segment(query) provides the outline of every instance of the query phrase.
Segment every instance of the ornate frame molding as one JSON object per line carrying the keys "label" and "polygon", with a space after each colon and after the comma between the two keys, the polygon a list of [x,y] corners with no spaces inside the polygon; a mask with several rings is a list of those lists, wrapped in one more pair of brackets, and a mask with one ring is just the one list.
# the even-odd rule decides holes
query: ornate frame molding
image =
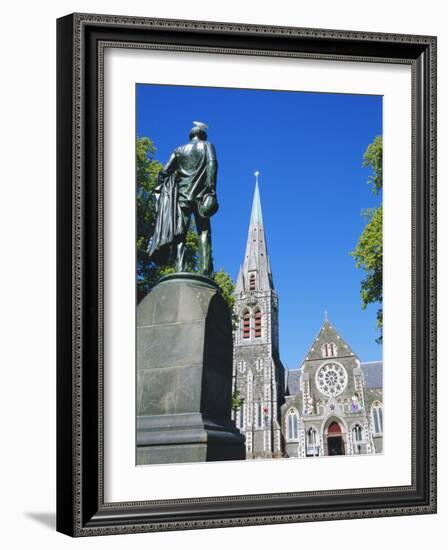
{"label": "ornate frame molding", "polygon": [[[204,528],[435,513],[436,507],[436,37],[257,25],[86,14],[74,14],[58,20],[58,407],[58,501],[57,530],[73,536],[84,536],[153,531]],[[413,190],[412,213],[412,312],[413,349],[412,356],[412,407],[414,419],[412,438],[412,486],[401,487],[187,499],[160,501],[105,503],[103,488],[102,410],[103,406],[103,206],[103,140],[103,56],[105,47],[149,49],[227,54],[409,64],[412,68],[412,182]],[[93,416],[96,421],[87,423],[85,419]]]}

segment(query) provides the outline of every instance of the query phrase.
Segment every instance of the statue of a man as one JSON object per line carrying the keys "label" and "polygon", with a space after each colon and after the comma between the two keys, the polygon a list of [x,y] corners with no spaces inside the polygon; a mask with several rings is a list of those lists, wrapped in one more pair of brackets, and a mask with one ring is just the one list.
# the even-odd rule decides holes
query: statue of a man
{"label": "statue of a man", "polygon": [[167,255],[172,246],[176,246],[176,272],[186,272],[186,259],[185,255],[186,239],[192,214],[194,217],[199,239],[198,260],[199,273],[210,277],[213,273],[210,218],[218,209],[216,194],[217,164],[215,147],[207,141],[207,126],[203,123],[195,121],[189,135],[190,142],[175,149],[167,163],[158,175],[159,184],[155,190],[158,196],[156,225],[148,250],[150,258],[159,263],[166,261]]}

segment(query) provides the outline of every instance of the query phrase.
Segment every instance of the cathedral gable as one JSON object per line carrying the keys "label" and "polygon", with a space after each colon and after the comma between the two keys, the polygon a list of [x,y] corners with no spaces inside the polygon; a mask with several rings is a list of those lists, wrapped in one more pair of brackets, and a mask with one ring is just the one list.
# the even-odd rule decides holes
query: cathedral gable
{"label": "cathedral gable", "polygon": [[354,356],[353,352],[349,346],[342,338],[328,320],[325,321],[305,358],[305,361],[319,360],[333,358],[335,359],[340,358]]}

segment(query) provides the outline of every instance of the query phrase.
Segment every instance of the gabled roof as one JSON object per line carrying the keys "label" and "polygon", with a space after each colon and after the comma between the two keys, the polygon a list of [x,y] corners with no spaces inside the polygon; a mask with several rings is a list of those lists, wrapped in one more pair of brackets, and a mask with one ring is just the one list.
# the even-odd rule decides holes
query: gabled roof
{"label": "gabled roof", "polygon": [[361,363],[361,368],[363,372],[364,376],[365,387],[371,389],[376,388],[383,388],[383,361],[374,361],[370,362]]}
{"label": "gabled roof", "polygon": [[286,388],[286,395],[294,396],[298,394],[300,390],[300,378],[302,371],[299,369],[295,370],[286,370],[286,377],[287,377],[285,386]]}
{"label": "gabled roof", "polygon": [[322,360],[322,349],[325,343],[334,343],[337,349],[336,357],[345,357],[355,355],[351,348],[342,338],[338,332],[327,318],[325,320],[319,332],[305,357],[304,361],[317,360]]}

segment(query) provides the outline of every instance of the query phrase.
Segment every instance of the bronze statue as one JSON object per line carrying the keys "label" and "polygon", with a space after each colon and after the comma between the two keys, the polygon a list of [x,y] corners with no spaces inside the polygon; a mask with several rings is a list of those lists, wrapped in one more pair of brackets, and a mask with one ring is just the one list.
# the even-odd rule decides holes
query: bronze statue
{"label": "bronze statue", "polygon": [[148,251],[150,258],[158,263],[163,263],[172,247],[176,246],[176,272],[186,272],[185,244],[191,218],[193,214],[199,238],[198,261],[198,270],[201,275],[212,276],[213,272],[210,217],[218,210],[216,195],[217,161],[214,145],[207,141],[207,124],[195,121],[189,135],[190,142],[175,149],[167,163],[158,175],[158,185],[155,191],[157,195],[157,215],[154,233],[149,244]]}

